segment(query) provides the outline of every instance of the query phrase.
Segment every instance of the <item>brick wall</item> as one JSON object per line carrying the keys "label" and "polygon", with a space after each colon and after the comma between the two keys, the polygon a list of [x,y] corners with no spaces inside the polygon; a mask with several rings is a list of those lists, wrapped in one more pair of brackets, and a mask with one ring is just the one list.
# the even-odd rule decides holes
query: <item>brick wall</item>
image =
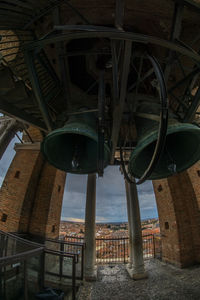
{"label": "brick wall", "polygon": [[23,133],[23,140],[26,142],[30,142],[30,138],[29,137],[30,136],[33,142],[41,142],[43,140],[43,136],[41,132],[41,130],[40,132],[37,128],[31,127],[30,126],[27,130],[28,134],[30,135],[28,136],[26,132]]}
{"label": "brick wall", "polygon": [[185,267],[200,262],[200,231],[199,192],[200,187],[199,186],[200,178],[197,171],[200,167],[199,163],[186,171],[163,180],[158,180],[153,182],[159,215],[162,240],[163,256],[163,260],[177,265],[181,267]]}
{"label": "brick wall", "polygon": [[[16,148],[16,154],[9,168],[0,191],[0,229],[7,232],[24,232],[44,237],[58,238],[59,233],[59,227],[63,196],[66,176],[65,172],[58,170],[46,162],[39,150],[34,149],[23,149],[23,144]],[[29,133],[34,142],[40,142],[42,139],[42,134],[36,129],[30,128]]]}
{"label": "brick wall", "polygon": [[54,238],[58,238],[59,234],[59,227],[62,204],[66,174],[65,172],[58,170],[52,166],[45,162],[41,175],[41,177],[37,188],[32,215],[30,220],[30,224],[29,231],[32,234],[43,237]]}
{"label": "brick wall", "polygon": [[29,213],[32,203],[34,200],[34,193],[36,189],[38,180],[39,172],[43,160],[39,151],[31,150],[18,150],[9,168],[0,191],[0,229],[8,232],[12,232],[17,231],[20,229],[26,231],[27,226],[26,221],[29,217]]}

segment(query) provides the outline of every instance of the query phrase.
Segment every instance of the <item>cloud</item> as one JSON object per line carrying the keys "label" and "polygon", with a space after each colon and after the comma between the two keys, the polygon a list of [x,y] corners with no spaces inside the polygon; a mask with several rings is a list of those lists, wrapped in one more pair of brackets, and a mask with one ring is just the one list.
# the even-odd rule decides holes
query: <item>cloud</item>
{"label": "cloud", "polygon": [[107,222],[107,219],[105,217],[99,216],[97,214],[96,218],[96,222],[99,223],[103,223]]}
{"label": "cloud", "polygon": [[76,222],[80,222],[82,223],[86,220],[83,219],[75,218],[63,217],[62,219],[63,221]]}
{"label": "cloud", "polygon": [[[110,166],[105,169],[104,178],[97,178],[97,192],[96,197],[97,201],[96,208],[96,218],[97,222],[120,222],[127,221],[127,216],[126,197],[124,179],[119,170],[119,167],[114,166]],[[64,216],[68,218],[79,218],[84,219],[85,213],[86,192],[87,184],[87,175],[78,175],[68,174],[63,202],[62,220]],[[151,181],[148,181],[143,184],[137,187],[141,213],[141,217],[142,219],[154,217],[157,217],[157,211],[153,189]]]}

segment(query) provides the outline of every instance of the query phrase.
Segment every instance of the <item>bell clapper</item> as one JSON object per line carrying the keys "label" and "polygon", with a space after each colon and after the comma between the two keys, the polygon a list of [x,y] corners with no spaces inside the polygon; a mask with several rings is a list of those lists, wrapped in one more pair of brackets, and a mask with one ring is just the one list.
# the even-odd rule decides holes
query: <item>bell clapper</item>
{"label": "bell clapper", "polygon": [[171,162],[172,163],[168,165],[168,170],[172,172],[174,175],[177,171],[177,167],[176,164],[169,151],[167,148],[168,147],[165,147],[169,158],[170,158]]}
{"label": "bell clapper", "polygon": [[74,151],[72,161],[72,169],[76,170],[80,168],[81,152],[81,141],[82,143],[84,142],[82,138],[82,136],[80,139],[76,139],[76,143],[74,147]]}

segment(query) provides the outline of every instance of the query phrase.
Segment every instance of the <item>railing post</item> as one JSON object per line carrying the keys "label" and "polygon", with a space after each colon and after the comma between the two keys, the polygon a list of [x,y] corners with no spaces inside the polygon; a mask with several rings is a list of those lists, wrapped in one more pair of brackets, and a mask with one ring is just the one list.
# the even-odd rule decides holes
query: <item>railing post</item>
{"label": "railing post", "polygon": [[75,300],[76,298],[76,267],[75,256],[73,256],[72,267],[72,300]]}
{"label": "railing post", "polygon": [[155,238],[153,233],[153,253],[154,259],[156,257],[155,248]]}
{"label": "railing post", "polygon": [[60,250],[62,253],[60,256],[59,260],[60,264],[59,269],[59,273],[60,279],[63,275],[63,255],[62,255],[64,251],[64,243],[61,242],[60,245]]}
{"label": "railing post", "polygon": [[25,259],[24,264],[24,299],[27,300],[28,300],[28,279],[27,275],[28,277],[27,270],[27,262]]}
{"label": "railing post", "polygon": [[126,263],[125,252],[125,239],[122,241],[124,241],[123,246],[124,244],[124,265]]}
{"label": "railing post", "polygon": [[83,280],[84,274],[84,248],[85,248],[83,244],[81,247],[81,280]]}
{"label": "railing post", "polygon": [[40,268],[39,281],[40,289],[43,289],[45,285],[45,251],[44,249],[41,255],[40,262],[41,270]]}

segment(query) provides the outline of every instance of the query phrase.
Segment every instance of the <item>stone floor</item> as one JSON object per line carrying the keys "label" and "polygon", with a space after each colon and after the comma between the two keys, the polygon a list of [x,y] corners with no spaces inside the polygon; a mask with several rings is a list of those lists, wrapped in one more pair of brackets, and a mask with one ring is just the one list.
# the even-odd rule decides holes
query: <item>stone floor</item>
{"label": "stone floor", "polygon": [[98,278],[96,282],[86,283],[81,287],[78,300],[133,300],[131,299],[144,300],[150,299],[157,300],[188,300],[193,299],[200,300],[200,265],[185,269],[180,269],[153,259],[145,262],[145,266],[148,273],[148,279],[137,281],[130,279],[124,265],[98,266]]}

